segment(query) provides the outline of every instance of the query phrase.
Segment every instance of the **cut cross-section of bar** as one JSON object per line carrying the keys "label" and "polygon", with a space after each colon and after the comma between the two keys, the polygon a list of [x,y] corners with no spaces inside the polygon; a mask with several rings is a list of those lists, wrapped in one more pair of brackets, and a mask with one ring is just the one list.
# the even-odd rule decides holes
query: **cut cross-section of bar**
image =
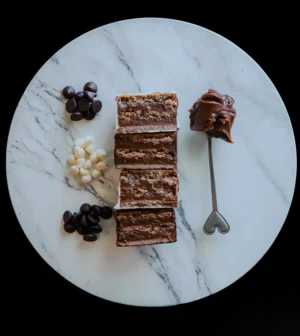
{"label": "cut cross-section of bar", "polygon": [[167,170],[125,170],[120,172],[119,200],[120,208],[133,208],[131,207],[155,208],[168,207],[173,208],[178,207],[178,199],[179,181],[177,171]]}
{"label": "cut cross-section of bar", "polygon": [[116,97],[117,109],[117,132],[122,133],[133,133],[155,131],[177,131],[177,119],[178,99],[176,93],[161,93],[157,93],[130,95],[129,94],[121,95]]}
{"label": "cut cross-section of bar", "polygon": [[176,169],[177,165],[177,132],[164,132],[162,133],[140,133],[134,134],[130,133],[126,134],[115,134],[115,167],[123,169]]}
{"label": "cut cross-section of bar", "polygon": [[140,209],[138,210],[119,210],[115,212],[117,240],[116,243],[117,246],[137,246],[168,243],[172,243],[177,241],[176,226],[176,219],[174,209]]}

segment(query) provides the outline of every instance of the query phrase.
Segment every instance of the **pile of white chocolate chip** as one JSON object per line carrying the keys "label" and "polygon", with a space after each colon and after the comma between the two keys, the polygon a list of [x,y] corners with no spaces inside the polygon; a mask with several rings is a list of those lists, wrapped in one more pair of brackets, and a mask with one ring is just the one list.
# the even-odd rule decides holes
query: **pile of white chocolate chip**
{"label": "pile of white chocolate chip", "polygon": [[92,178],[97,179],[102,176],[101,172],[107,168],[107,164],[105,158],[106,152],[102,149],[95,149],[95,142],[93,138],[88,135],[85,139],[81,138],[75,140],[75,145],[73,149],[73,154],[68,156],[67,160],[70,165],[70,173],[74,176],[79,177],[82,182],[86,184],[90,183],[92,180]]}

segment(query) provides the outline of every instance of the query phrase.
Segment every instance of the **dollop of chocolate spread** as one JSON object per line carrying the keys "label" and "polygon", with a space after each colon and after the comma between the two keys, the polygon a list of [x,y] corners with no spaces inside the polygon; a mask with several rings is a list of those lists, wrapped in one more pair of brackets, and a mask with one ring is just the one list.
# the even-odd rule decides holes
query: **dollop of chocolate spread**
{"label": "dollop of chocolate spread", "polygon": [[233,107],[235,100],[227,94],[221,94],[214,90],[209,89],[207,93],[203,94],[193,105],[191,109],[189,109],[190,115],[190,129],[193,131],[204,131],[210,136],[221,139],[230,143],[233,143],[230,132],[236,115],[236,111]]}

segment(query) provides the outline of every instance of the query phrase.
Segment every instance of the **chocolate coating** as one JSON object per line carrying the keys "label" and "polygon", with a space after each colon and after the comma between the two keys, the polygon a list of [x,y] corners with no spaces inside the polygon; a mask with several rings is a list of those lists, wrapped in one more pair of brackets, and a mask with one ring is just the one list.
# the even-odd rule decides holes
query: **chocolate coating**
{"label": "chocolate coating", "polygon": [[97,224],[97,225],[90,226],[89,231],[92,233],[100,233],[102,232],[102,228],[101,226]]}
{"label": "chocolate coating", "polygon": [[84,91],[85,98],[90,102],[93,102],[94,98],[98,95],[94,92],[88,91]]}
{"label": "chocolate coating", "polygon": [[72,233],[76,231],[76,228],[73,224],[69,223],[64,223],[64,230],[68,233]]}
{"label": "chocolate coating", "polygon": [[75,111],[77,112],[73,112],[70,118],[72,121],[78,121],[82,119],[83,119],[83,114],[81,112]]}
{"label": "chocolate coating", "polygon": [[85,97],[85,92],[83,91],[78,91],[75,95],[75,99],[77,102],[81,99]]}
{"label": "chocolate coating", "polygon": [[70,86],[66,86],[63,90],[62,92],[63,96],[67,99],[70,99],[74,97],[75,95],[75,90],[74,88]]}
{"label": "chocolate coating", "polygon": [[78,101],[78,105],[77,107],[78,111],[83,112],[87,112],[89,109],[89,101],[85,98],[83,98]]}
{"label": "chocolate coating", "polygon": [[89,110],[90,111],[87,111],[84,115],[84,119],[87,120],[91,120],[95,118],[95,113],[94,113]]}
{"label": "chocolate coating", "polygon": [[222,139],[223,140],[230,143],[233,143],[231,136],[231,130],[234,120],[236,116],[236,111],[233,107],[235,100],[227,94],[221,94],[214,90],[210,89],[197,100],[189,110],[190,114],[190,129],[193,131],[202,131],[206,132],[209,136]]}
{"label": "chocolate coating", "polygon": [[100,100],[97,100],[93,101],[93,102],[91,106],[91,111],[94,113],[98,113],[102,108],[102,102]]}
{"label": "chocolate coating", "polygon": [[85,235],[84,233],[83,240],[89,242],[93,242],[97,240],[97,236],[93,233],[86,233]]}
{"label": "chocolate coating", "polygon": [[97,206],[98,205],[93,205],[90,209],[90,213],[95,215],[96,216],[101,216],[101,207]]}
{"label": "chocolate coating", "polygon": [[101,212],[101,216],[103,219],[107,219],[111,218],[112,214],[113,216],[113,212],[112,208],[111,208],[108,206],[104,206],[103,208],[102,206]]}
{"label": "chocolate coating", "polygon": [[89,214],[91,207],[92,206],[88,203],[83,203],[85,204],[82,204],[80,208],[80,212],[83,214]]}
{"label": "chocolate coating", "polygon": [[91,214],[90,214],[86,216],[88,217],[87,218],[90,225],[94,225],[98,224],[100,220],[99,217],[97,217]]}
{"label": "chocolate coating", "polygon": [[66,110],[69,114],[70,113],[74,112],[77,106],[76,100],[73,98],[72,98],[68,100],[66,104]]}
{"label": "chocolate coating", "polygon": [[73,216],[73,214],[68,210],[66,210],[63,215],[63,219],[64,223],[68,223],[72,222]]}
{"label": "chocolate coating", "polygon": [[91,82],[87,82],[84,86],[84,90],[86,91],[90,91],[96,93],[98,89],[97,85],[95,84],[97,83]]}

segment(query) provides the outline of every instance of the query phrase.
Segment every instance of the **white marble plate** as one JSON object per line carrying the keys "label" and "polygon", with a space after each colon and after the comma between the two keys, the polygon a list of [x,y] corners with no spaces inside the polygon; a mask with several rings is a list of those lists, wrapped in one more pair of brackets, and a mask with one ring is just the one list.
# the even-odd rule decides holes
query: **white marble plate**
{"label": "white marble plate", "polygon": [[[144,306],[160,306],[180,304],[203,298],[224,289],[249,271],[262,257],[271,246],[285,221],[293,196],[296,172],[296,153],[292,127],[285,107],[275,87],[260,67],[246,54],[231,42],[210,31],[188,23],[164,19],[143,18],[113,23],[89,32],[75,39],[52,56],[38,72],[27,87],[14,115],[7,146],[7,176],[11,199],[20,224],[33,246],[49,265],[72,283],[86,291],[99,297],[121,303]],[[117,248],[114,219],[102,221],[103,233],[96,243],[87,243],[77,234],[65,234],[61,228],[62,213],[67,209],[75,212],[83,202],[114,205],[117,201],[118,171],[114,169],[113,156],[116,106],[114,98],[119,93],[159,91],[177,91],[180,103],[179,112],[180,129],[178,139],[181,206],[176,211],[178,222],[178,243],[139,248]],[[236,102],[237,116],[232,132],[235,144],[231,145],[221,140],[213,140],[213,147],[219,210],[232,226],[228,235],[215,234],[209,237],[203,233],[203,225],[211,210],[211,199],[206,135],[189,131],[189,117],[188,110],[196,99],[210,88],[232,95]],[[68,174],[66,160],[76,137],[94,136],[98,146],[108,151],[109,167],[102,182],[96,181],[86,188],[79,184]],[[103,110],[93,121],[69,122],[60,93],[64,86],[71,85],[80,90],[85,82],[92,80],[98,84],[100,98],[103,102]]]}

